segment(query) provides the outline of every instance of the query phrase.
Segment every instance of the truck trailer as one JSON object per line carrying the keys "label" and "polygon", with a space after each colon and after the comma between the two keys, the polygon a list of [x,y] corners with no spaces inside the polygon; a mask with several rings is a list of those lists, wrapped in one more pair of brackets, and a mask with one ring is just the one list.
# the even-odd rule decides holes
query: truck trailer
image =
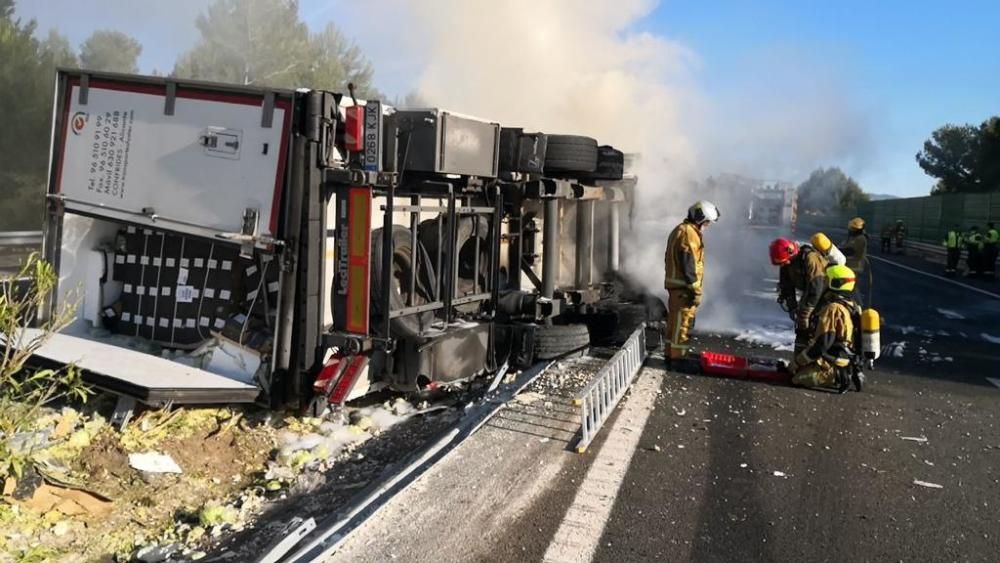
{"label": "truck trailer", "polygon": [[397,109],[380,102],[322,90],[265,88],[63,69],[57,79],[43,254],[60,274],[46,314],[77,304],[75,320],[35,353],[37,363],[77,365],[92,385],[120,396],[116,417],[126,420],[137,403],[152,405],[246,402],[293,403],[319,411],[381,389],[417,394],[463,385],[508,366],[522,366],[589,346],[594,320],[637,324],[647,319],[607,314],[625,307],[609,280],[617,271],[635,179],[624,174],[622,152],[588,137],[535,133],[440,109]]}

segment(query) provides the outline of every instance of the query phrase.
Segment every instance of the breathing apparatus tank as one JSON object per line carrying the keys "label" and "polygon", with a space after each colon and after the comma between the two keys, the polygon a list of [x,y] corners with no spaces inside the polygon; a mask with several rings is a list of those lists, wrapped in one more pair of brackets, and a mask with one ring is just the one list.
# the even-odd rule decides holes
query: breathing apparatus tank
{"label": "breathing apparatus tank", "polygon": [[862,355],[869,369],[873,367],[874,361],[880,357],[880,315],[875,309],[869,308],[863,310],[861,317],[862,345]]}
{"label": "breathing apparatus tank", "polygon": [[819,232],[813,235],[810,241],[813,247],[817,249],[828,261],[832,265],[846,265],[846,257],[832,242],[824,233]]}

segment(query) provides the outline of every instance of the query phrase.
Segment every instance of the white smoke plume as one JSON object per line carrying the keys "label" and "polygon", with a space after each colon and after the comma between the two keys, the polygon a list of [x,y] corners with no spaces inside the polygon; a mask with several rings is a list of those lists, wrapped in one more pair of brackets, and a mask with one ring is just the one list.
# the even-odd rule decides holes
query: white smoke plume
{"label": "white smoke plume", "polygon": [[390,37],[407,65],[416,65],[415,91],[431,104],[500,121],[505,125],[554,133],[583,134],[641,156],[634,171],[640,178],[631,236],[623,241],[626,269],[657,294],[663,295],[663,254],[668,232],[683,218],[688,206],[697,199],[714,197],[722,212],[722,221],[705,233],[708,252],[705,326],[721,327],[740,323],[740,288],[768,274],[766,237],[746,235],[745,194],[709,193],[695,182],[727,170],[766,179],[801,180],[816,165],[847,161],[867,148],[865,123],[835,78],[815,79],[817,62],[773,52],[749,61],[742,76],[732,81],[737,88],[713,99],[698,86],[701,59],[690,48],[665,36],[635,30],[636,25],[657,6],[655,0],[506,0],[379,0],[351,6],[356,21],[378,22],[378,38]]}

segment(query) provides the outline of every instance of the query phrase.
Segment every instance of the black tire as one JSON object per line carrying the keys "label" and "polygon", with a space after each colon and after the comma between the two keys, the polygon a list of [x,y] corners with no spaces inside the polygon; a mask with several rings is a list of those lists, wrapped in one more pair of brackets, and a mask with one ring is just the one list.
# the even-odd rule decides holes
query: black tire
{"label": "black tire", "polygon": [[643,323],[647,321],[648,313],[646,305],[634,303],[620,303],[611,308],[615,318],[615,327],[611,337],[613,344],[618,345],[624,344],[636,329]]}
{"label": "black tire", "polygon": [[[392,249],[391,274],[389,278],[390,311],[407,308],[407,297],[404,292],[410,288],[404,286],[409,277],[411,267],[411,230],[394,224],[392,230]],[[371,273],[371,299],[374,325],[372,330],[379,334],[385,315],[383,311],[384,291],[382,286],[383,274],[382,256],[383,250],[383,229],[379,228],[372,232]],[[416,251],[417,265],[416,294],[414,300],[415,305],[425,304],[436,300],[435,288],[436,280],[436,273],[426,250],[419,241]],[[434,319],[434,312],[423,313],[396,318],[391,321],[390,325],[393,336],[404,338],[416,338],[429,328]]]}
{"label": "black tire", "polygon": [[[478,230],[472,217],[464,216],[459,219],[457,227],[457,247],[459,251],[458,274],[458,285],[456,289],[456,297],[473,291],[475,276],[473,272],[475,268],[475,237],[479,237],[480,256],[479,263],[479,288],[485,287],[486,279],[489,274],[489,225],[485,219],[480,220]],[[418,227],[418,238],[428,254],[434,270],[439,276],[447,275],[438,260],[438,247],[441,241],[438,237],[438,218],[422,221]],[[473,312],[479,308],[478,302],[456,307],[457,310],[464,312]],[[448,217],[444,215],[441,227],[442,239],[447,236],[450,226]],[[441,260],[445,260],[444,253]]]}
{"label": "black tire", "polygon": [[545,174],[565,173],[578,174],[591,174],[596,170],[598,157],[597,142],[594,138],[570,135],[548,135],[545,159]]}
{"label": "black tire", "polygon": [[610,146],[602,146],[598,148],[598,156],[595,171],[591,177],[600,180],[622,180],[624,172],[624,154],[620,151]]}
{"label": "black tire", "polygon": [[569,353],[587,348],[590,343],[589,332],[586,325],[580,324],[568,324],[566,325],[538,325],[534,333],[534,356],[536,360],[542,360],[553,359]]}

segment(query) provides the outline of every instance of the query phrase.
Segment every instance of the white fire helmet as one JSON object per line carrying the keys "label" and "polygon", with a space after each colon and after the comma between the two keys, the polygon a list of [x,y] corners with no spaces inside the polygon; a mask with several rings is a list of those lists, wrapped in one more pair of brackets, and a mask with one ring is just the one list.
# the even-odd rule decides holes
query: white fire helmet
{"label": "white fire helmet", "polygon": [[720,213],[716,205],[708,201],[702,200],[692,205],[688,211],[688,219],[697,224],[701,224],[718,221],[720,217]]}

